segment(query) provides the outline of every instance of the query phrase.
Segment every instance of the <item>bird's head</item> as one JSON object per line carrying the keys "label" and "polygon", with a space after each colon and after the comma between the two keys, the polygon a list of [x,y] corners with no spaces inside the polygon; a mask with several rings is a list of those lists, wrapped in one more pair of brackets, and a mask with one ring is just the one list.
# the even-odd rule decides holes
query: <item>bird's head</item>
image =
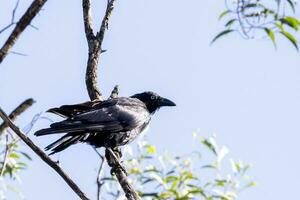
{"label": "bird's head", "polygon": [[155,111],[161,107],[166,106],[176,106],[176,104],[170,100],[162,97],[157,94],[153,92],[148,92],[150,91],[146,92],[145,92],[133,95],[131,98],[136,98],[143,102],[146,106],[150,113],[154,113]]}

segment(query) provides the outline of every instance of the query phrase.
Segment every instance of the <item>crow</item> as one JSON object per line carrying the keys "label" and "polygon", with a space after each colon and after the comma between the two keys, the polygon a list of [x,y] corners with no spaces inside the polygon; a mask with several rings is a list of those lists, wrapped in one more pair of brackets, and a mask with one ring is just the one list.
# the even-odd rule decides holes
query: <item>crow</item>
{"label": "crow", "polygon": [[153,92],[144,92],[128,97],[119,97],[102,101],[91,101],[79,104],[71,105],[64,105],[58,108],[53,108],[47,111],[66,118],[64,121],[52,123],[49,128],[38,130],[34,135],[39,136],[61,133],[66,133],[66,134],[46,147],[45,150],[51,150],[50,155],[54,154],[63,150],[74,144],[81,142],[87,143],[95,147],[116,148],[127,144],[132,141],[146,128],[150,121],[152,115],[162,106],[176,106],[173,102],[168,99],[164,98]]}

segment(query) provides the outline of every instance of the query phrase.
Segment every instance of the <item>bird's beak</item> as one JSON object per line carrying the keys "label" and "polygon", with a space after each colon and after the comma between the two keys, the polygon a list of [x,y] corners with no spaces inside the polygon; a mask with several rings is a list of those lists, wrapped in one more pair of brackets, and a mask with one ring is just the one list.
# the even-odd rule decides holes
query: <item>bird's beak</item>
{"label": "bird's beak", "polygon": [[165,98],[162,98],[160,102],[160,106],[176,106],[176,104],[170,100]]}

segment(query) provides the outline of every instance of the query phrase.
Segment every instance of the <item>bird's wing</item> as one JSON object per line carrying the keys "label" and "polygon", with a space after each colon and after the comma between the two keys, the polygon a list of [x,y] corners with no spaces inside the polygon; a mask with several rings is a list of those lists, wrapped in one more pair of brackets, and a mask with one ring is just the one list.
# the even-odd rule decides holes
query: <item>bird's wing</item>
{"label": "bird's wing", "polygon": [[110,129],[112,125],[113,126],[120,131],[124,131],[133,129],[145,122],[149,120],[150,116],[144,104],[138,100],[130,98],[124,98],[120,97],[122,98],[115,99],[114,103],[108,103],[104,106],[100,104],[95,107],[95,109],[90,111],[79,114],[73,117],[72,120],[77,121],[88,124],[92,126],[94,125],[96,126],[102,124],[109,127],[106,128]]}
{"label": "bird's wing", "polygon": [[146,109],[143,103],[130,98],[118,98],[113,100],[107,100],[105,104],[101,104],[97,105],[94,109],[81,113],[61,122],[53,123],[49,129],[44,129],[39,131],[34,135],[42,135],[55,133],[72,132],[76,132],[80,133],[89,131],[105,133],[114,133],[118,132],[129,131],[146,123],[150,120],[150,114]]}
{"label": "bird's wing", "polygon": [[81,113],[91,109],[96,106],[102,103],[101,101],[88,101],[83,103],[71,105],[64,105],[60,107],[56,108],[52,108],[46,111],[52,113],[53,113],[66,118],[71,117],[79,113]]}

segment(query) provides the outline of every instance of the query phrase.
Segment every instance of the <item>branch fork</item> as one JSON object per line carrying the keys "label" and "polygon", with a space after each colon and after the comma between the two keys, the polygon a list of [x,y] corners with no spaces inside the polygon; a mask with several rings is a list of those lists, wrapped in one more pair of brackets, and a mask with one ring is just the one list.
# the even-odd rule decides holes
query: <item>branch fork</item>
{"label": "branch fork", "polygon": [[[103,100],[103,96],[97,87],[97,68],[102,48],[102,45],[105,33],[108,28],[108,23],[112,12],[114,7],[115,0],[108,0],[106,9],[99,32],[95,35],[93,30],[93,26],[91,14],[91,0],[82,0],[83,12],[84,25],[85,29],[85,33],[88,45],[89,52],[88,53],[88,57],[86,75],[86,84],[89,96],[91,100]],[[115,154],[111,148],[107,148],[105,152],[105,156],[109,165],[112,169],[116,176],[128,200],[139,200],[140,198],[137,193],[128,181],[125,169],[122,166],[118,158]],[[109,98],[116,98],[118,95],[118,85],[113,90]]]}

